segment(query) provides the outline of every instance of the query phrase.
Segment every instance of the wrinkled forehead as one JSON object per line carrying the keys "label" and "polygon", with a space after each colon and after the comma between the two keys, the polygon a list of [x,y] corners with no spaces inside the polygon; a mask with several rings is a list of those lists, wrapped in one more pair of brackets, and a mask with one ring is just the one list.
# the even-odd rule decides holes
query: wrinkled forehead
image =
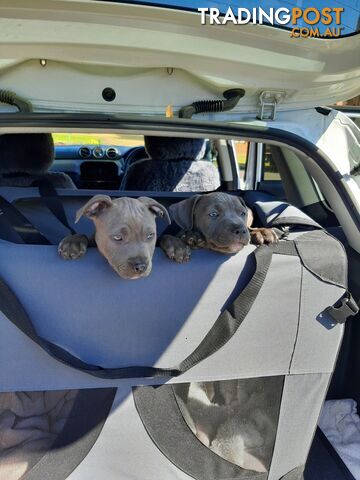
{"label": "wrinkled forehead", "polygon": [[131,227],[134,227],[145,224],[152,225],[155,221],[154,217],[149,210],[143,203],[136,199],[128,198],[119,198],[113,200],[113,206],[105,212],[103,219],[110,227],[119,223],[125,224]]}
{"label": "wrinkled forehead", "polygon": [[199,202],[201,204],[201,208],[211,208],[220,209],[226,211],[234,211],[234,210],[239,212],[248,210],[243,203],[238,197],[221,192],[215,192],[202,197]]}

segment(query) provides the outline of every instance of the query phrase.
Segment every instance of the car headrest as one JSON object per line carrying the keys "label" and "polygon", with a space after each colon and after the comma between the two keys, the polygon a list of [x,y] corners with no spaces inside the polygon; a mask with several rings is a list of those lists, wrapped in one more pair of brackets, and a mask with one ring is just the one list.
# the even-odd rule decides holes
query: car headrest
{"label": "car headrest", "polygon": [[18,173],[24,173],[32,175],[40,175],[48,171],[54,160],[54,143],[51,134],[32,134],[6,134],[0,135],[0,174]]}
{"label": "car headrest", "polygon": [[146,136],[144,138],[146,151],[150,158],[154,160],[164,161],[165,160],[189,160],[193,161],[203,159],[205,152],[206,144],[204,139],[164,137]]}

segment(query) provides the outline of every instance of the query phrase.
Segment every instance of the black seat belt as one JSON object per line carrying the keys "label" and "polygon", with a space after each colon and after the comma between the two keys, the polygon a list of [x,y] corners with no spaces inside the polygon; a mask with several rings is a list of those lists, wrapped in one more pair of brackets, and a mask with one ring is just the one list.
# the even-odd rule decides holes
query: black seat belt
{"label": "black seat belt", "polygon": [[70,225],[67,219],[66,215],[61,199],[58,194],[56,189],[51,182],[44,179],[36,181],[33,185],[38,187],[39,193],[44,202],[47,207],[59,221],[62,224],[73,234],[77,233]]}
{"label": "black seat belt", "polygon": [[[54,244],[46,238],[20,211],[12,203],[0,196],[0,226],[4,231],[8,231],[11,236],[13,241],[26,244],[47,245]],[[51,182],[44,180],[35,181],[33,185],[38,187],[40,195],[48,209],[50,210],[60,223],[64,225],[73,235],[77,232],[69,225],[64,208],[55,188]]]}
{"label": "black seat belt", "polygon": [[50,245],[51,243],[15,206],[4,198],[0,196],[0,225],[2,225],[4,229],[10,231],[20,243],[29,244],[46,245]]}

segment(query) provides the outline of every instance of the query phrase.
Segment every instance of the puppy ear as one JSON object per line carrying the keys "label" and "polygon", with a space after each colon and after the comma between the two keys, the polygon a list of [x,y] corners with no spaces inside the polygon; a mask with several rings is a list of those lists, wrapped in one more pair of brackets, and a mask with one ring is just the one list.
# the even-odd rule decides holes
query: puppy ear
{"label": "puppy ear", "polygon": [[176,223],[183,229],[187,230],[191,230],[193,227],[194,218],[194,214],[195,208],[197,203],[201,197],[201,195],[195,195],[187,199],[179,202],[170,206],[169,209],[171,216]]}
{"label": "puppy ear", "polygon": [[236,197],[241,204],[241,205],[247,209],[247,218],[246,225],[248,228],[251,227],[254,218],[252,210],[247,206],[243,198],[238,196]]}
{"label": "puppy ear", "polygon": [[248,228],[250,228],[253,222],[254,218],[254,216],[252,210],[248,207],[247,206],[248,212],[247,217],[247,221],[246,223]]}
{"label": "puppy ear", "polygon": [[113,204],[110,196],[98,194],[91,198],[82,208],[77,211],[76,215],[75,224],[79,221],[82,216],[85,216],[91,218],[95,217],[101,212],[105,209],[110,208]]}
{"label": "puppy ear", "polygon": [[248,208],[243,198],[239,196],[236,196],[236,197],[243,207],[244,206],[246,208]]}
{"label": "puppy ear", "polygon": [[155,200],[149,197],[139,197],[138,200],[143,203],[148,207],[150,211],[158,217],[163,218],[170,224],[171,220],[168,212],[166,208],[161,204]]}

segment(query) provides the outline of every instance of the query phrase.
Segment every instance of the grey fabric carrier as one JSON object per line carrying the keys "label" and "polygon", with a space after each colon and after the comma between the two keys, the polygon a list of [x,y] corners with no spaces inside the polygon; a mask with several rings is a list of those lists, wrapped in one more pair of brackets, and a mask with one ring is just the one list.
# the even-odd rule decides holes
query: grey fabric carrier
{"label": "grey fabric carrier", "polygon": [[[89,415],[101,410],[101,392],[107,393],[95,436],[92,422],[87,434],[83,418],[81,438],[74,439],[69,432],[80,407],[70,415],[67,426],[68,443],[61,437],[59,450],[55,446],[23,479],[82,480],[91,478],[126,479],[271,480],[289,479],[300,480],[341,342],[343,327],[330,307],[343,297],[347,288],[346,255],[341,244],[293,206],[252,203],[266,224],[296,225],[296,230],[274,248],[246,246],[239,254],[228,256],[202,250],[194,251],[190,264],[178,265],[171,262],[156,248],[151,276],[135,282],[121,280],[93,248],[81,261],[65,262],[58,257],[56,246],[14,244],[5,240],[0,242],[0,272],[11,299],[15,295],[32,325],[22,329],[24,316],[16,327],[17,310],[14,302],[7,305],[3,286],[0,319],[0,392],[78,389],[85,396],[89,391]],[[116,368],[116,376],[98,376],[80,366],[91,365],[106,371]],[[64,357],[64,352],[83,363],[75,368]],[[64,463],[64,447],[72,461]],[[51,344],[58,348],[54,355]]]}

